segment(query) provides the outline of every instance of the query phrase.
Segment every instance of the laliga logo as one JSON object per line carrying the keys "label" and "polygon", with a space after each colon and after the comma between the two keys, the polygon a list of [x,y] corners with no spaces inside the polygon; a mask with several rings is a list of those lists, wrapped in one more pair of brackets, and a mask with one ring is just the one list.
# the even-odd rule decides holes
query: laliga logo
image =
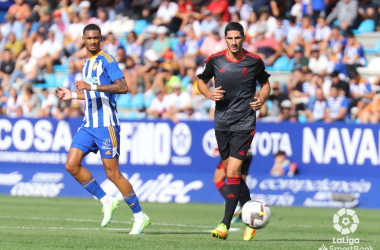
{"label": "laliga logo", "polygon": [[354,233],[356,230],[359,223],[359,219],[357,215],[354,210],[342,208],[333,216],[333,223],[334,223],[333,227],[339,232],[344,235],[347,234]]}

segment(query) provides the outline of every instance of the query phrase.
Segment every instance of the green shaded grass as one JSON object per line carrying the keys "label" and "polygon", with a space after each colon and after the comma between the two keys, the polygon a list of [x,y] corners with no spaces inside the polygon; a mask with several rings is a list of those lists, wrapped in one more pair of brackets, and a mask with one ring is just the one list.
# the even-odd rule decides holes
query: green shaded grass
{"label": "green shaded grass", "polygon": [[[332,244],[332,238],[342,237],[332,226],[332,216],[339,209],[327,209],[292,207],[272,207],[272,216],[271,221],[267,227],[257,231],[254,240],[247,242],[242,240],[244,225],[240,222],[231,226],[239,231],[231,231],[227,240],[214,239],[210,236],[210,232],[219,222],[223,214],[224,206],[220,204],[187,204],[183,205],[171,203],[167,204],[147,203],[142,204],[144,211],[151,217],[152,225],[141,235],[128,235],[133,223],[132,214],[126,204],[121,204],[115,213],[113,222],[106,228],[99,227],[102,217],[100,202],[90,199],[64,198],[36,198],[0,196],[0,249],[168,249],[317,249],[324,245],[330,250],[329,246],[349,247],[349,244]],[[376,210],[370,210],[356,209],[360,222],[357,231],[348,237],[360,238],[360,246],[366,247],[371,246],[376,248],[380,246],[379,232],[380,212]]]}

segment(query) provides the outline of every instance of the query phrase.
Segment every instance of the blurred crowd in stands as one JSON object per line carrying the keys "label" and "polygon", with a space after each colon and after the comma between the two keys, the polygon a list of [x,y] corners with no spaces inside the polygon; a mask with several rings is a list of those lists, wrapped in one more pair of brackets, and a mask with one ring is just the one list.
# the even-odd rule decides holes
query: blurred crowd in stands
{"label": "blurred crowd in stands", "polygon": [[52,116],[58,119],[83,115],[83,101],[58,102],[53,90],[59,85],[75,90],[74,82],[82,78],[82,66],[86,58],[81,32],[86,24],[95,23],[101,28],[103,38],[102,49],[114,57],[123,71],[129,87],[129,93],[116,97],[121,119],[134,119],[209,120],[213,119],[214,103],[201,95],[197,88],[197,74],[203,70],[205,60],[212,54],[225,49],[224,28],[229,21],[240,22],[245,30],[246,38],[244,44],[244,49],[259,55],[265,63],[269,72],[274,76],[278,70],[288,72],[288,76],[280,81],[271,81],[272,91],[269,100],[258,114],[258,120],[276,122],[284,121],[301,122],[325,122],[342,121],[352,123],[378,123],[380,116],[380,78],[370,82],[359,74],[357,69],[368,64],[363,47],[358,41],[355,34],[366,25],[371,25],[369,32],[375,32],[379,24],[380,0],[231,0],[104,0],[100,1],[62,0],[15,0],[4,16],[5,22],[0,24],[0,114],[12,117],[41,117]]}

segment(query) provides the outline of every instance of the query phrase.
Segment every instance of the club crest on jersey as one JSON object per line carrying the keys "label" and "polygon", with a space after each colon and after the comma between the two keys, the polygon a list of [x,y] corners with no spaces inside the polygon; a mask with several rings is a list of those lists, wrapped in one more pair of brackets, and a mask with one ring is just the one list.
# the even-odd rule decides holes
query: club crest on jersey
{"label": "club crest on jersey", "polygon": [[102,149],[111,149],[112,145],[111,139],[109,138],[107,138],[103,140],[103,144]]}
{"label": "club crest on jersey", "polygon": [[93,66],[92,70],[95,71],[97,69],[98,63],[97,61]]}
{"label": "club crest on jersey", "polygon": [[247,74],[247,68],[245,67],[243,67],[242,72],[243,76],[246,76]]}

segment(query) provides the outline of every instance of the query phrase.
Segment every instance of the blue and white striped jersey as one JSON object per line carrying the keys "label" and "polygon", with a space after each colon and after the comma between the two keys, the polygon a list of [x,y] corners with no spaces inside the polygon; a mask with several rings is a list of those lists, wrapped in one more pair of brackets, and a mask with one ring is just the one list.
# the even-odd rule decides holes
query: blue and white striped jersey
{"label": "blue and white striped jersey", "polygon": [[[119,120],[116,107],[116,95],[97,91],[85,91],[85,117],[82,126],[92,128],[114,126],[119,126]],[[88,59],[84,63],[82,72],[83,74],[83,80],[87,83],[93,85],[106,85],[113,84],[116,80],[124,77],[123,73],[120,69],[115,59],[111,55],[101,50],[99,53]]]}

